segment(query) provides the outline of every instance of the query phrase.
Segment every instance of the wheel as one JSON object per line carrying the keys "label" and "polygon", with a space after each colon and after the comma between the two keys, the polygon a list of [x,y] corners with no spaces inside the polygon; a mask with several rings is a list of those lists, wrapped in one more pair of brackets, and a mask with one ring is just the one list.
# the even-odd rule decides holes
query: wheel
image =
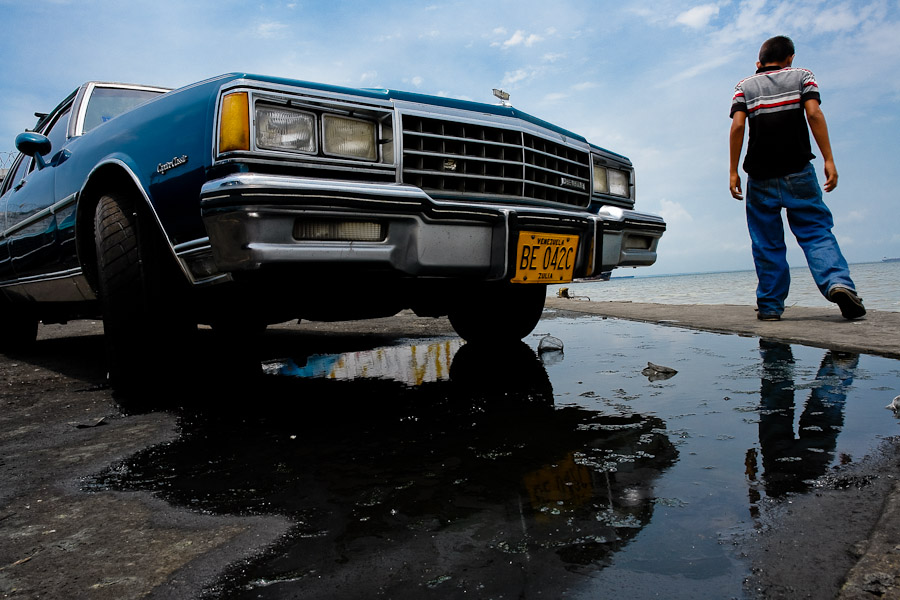
{"label": "wheel", "polygon": [[108,377],[115,388],[130,388],[142,377],[147,382],[146,374],[163,361],[177,365],[179,361],[171,354],[184,348],[183,340],[177,339],[190,329],[182,307],[178,307],[178,282],[168,259],[168,251],[153,228],[141,226],[149,222],[148,215],[143,215],[139,204],[128,194],[119,193],[103,196],[98,203],[95,214],[95,238],[98,266],[98,278],[107,353]]}
{"label": "wheel", "polygon": [[466,294],[458,296],[448,315],[452,326],[458,334],[468,342],[486,342],[505,343],[521,340],[531,332],[540,320],[546,295],[546,285],[534,284],[489,284],[467,288]]}

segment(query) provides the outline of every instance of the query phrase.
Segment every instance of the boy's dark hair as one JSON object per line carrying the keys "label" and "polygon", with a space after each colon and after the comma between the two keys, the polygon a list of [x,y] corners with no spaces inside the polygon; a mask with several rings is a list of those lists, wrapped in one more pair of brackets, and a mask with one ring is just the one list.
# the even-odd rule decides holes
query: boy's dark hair
{"label": "boy's dark hair", "polygon": [[776,36],[765,41],[762,45],[759,52],[759,62],[764,65],[771,63],[779,63],[784,61],[791,56],[795,54],[794,42],[788,36]]}

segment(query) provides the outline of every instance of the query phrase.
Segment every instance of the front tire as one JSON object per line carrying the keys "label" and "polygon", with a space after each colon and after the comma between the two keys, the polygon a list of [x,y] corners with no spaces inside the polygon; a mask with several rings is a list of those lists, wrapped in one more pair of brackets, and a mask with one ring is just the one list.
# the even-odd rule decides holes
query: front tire
{"label": "front tire", "polygon": [[541,317],[546,295],[546,285],[529,284],[492,283],[469,288],[466,294],[458,297],[448,315],[452,326],[459,335],[468,342],[486,342],[507,343],[521,340],[534,330]]}
{"label": "front tire", "polygon": [[107,351],[108,376],[113,387],[133,389],[143,373],[155,371],[154,366],[164,359],[173,361],[172,351],[184,346],[172,334],[181,333],[179,325],[186,317],[177,311],[177,280],[169,269],[168,250],[161,242],[158,232],[147,226],[149,218],[141,218],[141,205],[128,193],[117,193],[103,196],[96,207],[94,228],[98,267],[98,278]]}

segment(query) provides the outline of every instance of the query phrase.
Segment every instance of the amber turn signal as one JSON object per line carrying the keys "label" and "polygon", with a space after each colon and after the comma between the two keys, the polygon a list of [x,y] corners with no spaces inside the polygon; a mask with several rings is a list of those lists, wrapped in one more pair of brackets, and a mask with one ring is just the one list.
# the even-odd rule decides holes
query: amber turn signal
{"label": "amber turn signal", "polygon": [[249,100],[247,92],[237,92],[226,95],[222,98],[222,104],[220,116],[219,143],[219,153],[240,150],[250,150]]}

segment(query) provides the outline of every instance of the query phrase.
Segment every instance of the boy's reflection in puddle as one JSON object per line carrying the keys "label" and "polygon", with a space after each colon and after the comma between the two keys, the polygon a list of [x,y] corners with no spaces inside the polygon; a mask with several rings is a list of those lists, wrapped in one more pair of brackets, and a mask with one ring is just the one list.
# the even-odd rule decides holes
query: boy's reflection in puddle
{"label": "boy's reflection in puddle", "polygon": [[824,475],[832,461],[838,435],[843,424],[846,393],[852,383],[859,356],[855,354],[831,351],[825,353],[799,420],[798,432],[794,431],[795,409],[794,358],[789,344],[760,339],[760,352],[763,361],[760,394],[759,437],[763,471],[760,486],[757,480],[757,460],[755,448],[748,451],[746,463],[751,485],[750,495],[752,511],[760,497],[760,487],[769,497],[779,497],[788,493],[806,491],[810,481]]}

